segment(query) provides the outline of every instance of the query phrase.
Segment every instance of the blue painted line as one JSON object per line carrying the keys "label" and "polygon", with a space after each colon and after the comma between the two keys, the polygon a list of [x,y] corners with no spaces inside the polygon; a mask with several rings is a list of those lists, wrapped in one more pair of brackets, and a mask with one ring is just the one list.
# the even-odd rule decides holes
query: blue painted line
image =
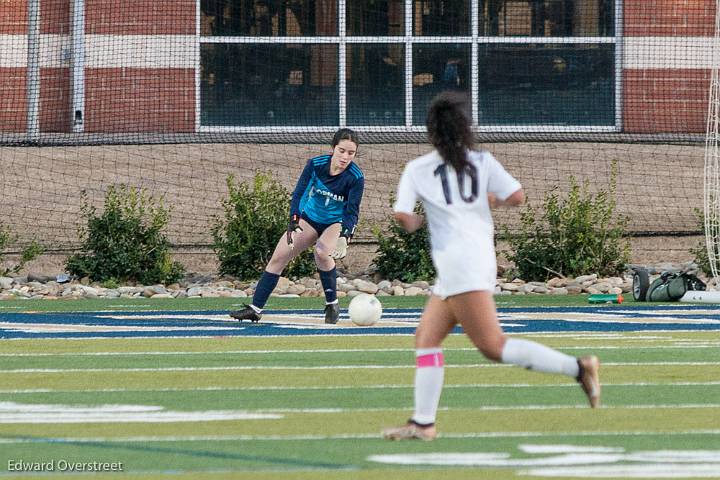
{"label": "blue painted line", "polygon": [[[202,317],[227,315],[227,311],[158,311],[50,313],[30,313],[8,312],[0,313],[0,325],[0,339],[79,338],[177,337],[328,335],[409,335],[414,333],[421,309],[385,309],[385,318],[397,322],[407,322],[408,326],[402,325],[366,327],[338,327],[312,323],[304,324],[258,323],[222,321]],[[504,330],[511,333],[582,332],[689,331],[720,331],[720,305],[656,305],[626,307],[602,306],[500,308]],[[277,314],[322,317],[322,310],[301,310],[267,310],[268,315]],[[562,318],[567,314],[594,314],[602,317],[603,321],[592,321],[591,316],[583,321]],[[652,321],[657,316],[678,318],[677,322]],[[523,314],[544,315],[542,319],[522,319]],[[631,322],[613,321],[615,315],[635,319]],[[686,323],[682,320],[712,320],[706,323]],[[347,318],[345,311],[340,318]],[[456,327],[455,332],[462,332]]]}

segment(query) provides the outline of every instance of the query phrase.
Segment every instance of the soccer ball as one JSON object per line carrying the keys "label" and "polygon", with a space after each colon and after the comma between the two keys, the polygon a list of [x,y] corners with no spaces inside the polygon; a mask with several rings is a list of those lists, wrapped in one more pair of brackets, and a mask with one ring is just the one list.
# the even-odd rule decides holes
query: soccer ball
{"label": "soccer ball", "polygon": [[354,297],[351,301],[348,308],[349,317],[354,324],[360,326],[370,326],[376,323],[381,318],[382,312],[382,306],[379,300],[373,295],[363,293]]}

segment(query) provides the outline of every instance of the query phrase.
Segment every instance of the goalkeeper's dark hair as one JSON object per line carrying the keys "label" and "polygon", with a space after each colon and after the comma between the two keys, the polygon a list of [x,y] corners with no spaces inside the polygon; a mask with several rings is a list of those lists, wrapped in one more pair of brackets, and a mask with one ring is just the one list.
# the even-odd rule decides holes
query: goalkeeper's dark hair
{"label": "goalkeeper's dark hair", "polygon": [[471,117],[469,109],[469,102],[466,94],[458,91],[446,91],[437,95],[431,102],[426,122],[429,142],[435,147],[445,162],[453,166],[456,171],[460,171],[468,164],[467,155],[467,150],[474,149],[475,145],[473,134],[471,130]]}
{"label": "goalkeeper's dark hair", "polygon": [[336,131],[333,137],[331,144],[333,148],[338,145],[340,141],[345,140],[351,141],[357,145],[355,146],[359,146],[359,141],[358,134],[354,130],[347,128],[341,128]]}

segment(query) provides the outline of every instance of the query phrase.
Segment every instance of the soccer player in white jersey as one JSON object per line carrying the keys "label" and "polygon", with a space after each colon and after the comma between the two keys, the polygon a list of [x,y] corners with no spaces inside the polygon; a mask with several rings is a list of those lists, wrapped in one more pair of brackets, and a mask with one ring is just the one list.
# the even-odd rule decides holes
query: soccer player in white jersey
{"label": "soccer player in white jersey", "polygon": [[517,365],[535,371],[564,374],[577,379],[593,408],[600,404],[599,362],[596,356],[575,358],[532,341],[507,337],[500,326],[493,297],[496,281],[496,259],[493,241],[494,231],[491,208],[499,205],[518,206],[525,200],[521,186],[489,152],[475,149],[467,99],[461,92],[443,92],[432,101],[427,118],[428,137],[435,150],[408,163],[400,179],[394,208],[395,218],[404,229],[411,233],[421,227],[426,218],[414,213],[416,201],[422,202],[429,227],[433,262],[438,273],[433,291],[428,300],[415,335],[416,352],[415,407],[413,415],[405,425],[383,431],[384,437],[391,440],[417,439],[432,440],[437,436],[435,422],[444,376],[441,343],[456,325],[460,324],[473,343],[484,356],[493,361]]}

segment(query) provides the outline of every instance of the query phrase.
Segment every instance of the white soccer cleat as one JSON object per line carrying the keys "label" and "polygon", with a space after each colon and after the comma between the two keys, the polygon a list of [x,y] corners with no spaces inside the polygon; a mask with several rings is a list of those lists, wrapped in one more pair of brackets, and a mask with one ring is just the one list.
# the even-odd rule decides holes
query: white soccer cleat
{"label": "white soccer cleat", "polygon": [[437,432],[434,425],[426,426],[422,426],[410,421],[406,424],[399,427],[390,428],[383,430],[383,437],[388,440],[398,441],[401,440],[414,440],[433,441],[437,436]]}
{"label": "white soccer cleat", "polygon": [[600,360],[595,356],[586,356],[578,359],[578,364],[580,367],[580,373],[578,379],[577,379],[588,398],[591,408],[595,408],[600,406],[601,387],[599,379]]}

